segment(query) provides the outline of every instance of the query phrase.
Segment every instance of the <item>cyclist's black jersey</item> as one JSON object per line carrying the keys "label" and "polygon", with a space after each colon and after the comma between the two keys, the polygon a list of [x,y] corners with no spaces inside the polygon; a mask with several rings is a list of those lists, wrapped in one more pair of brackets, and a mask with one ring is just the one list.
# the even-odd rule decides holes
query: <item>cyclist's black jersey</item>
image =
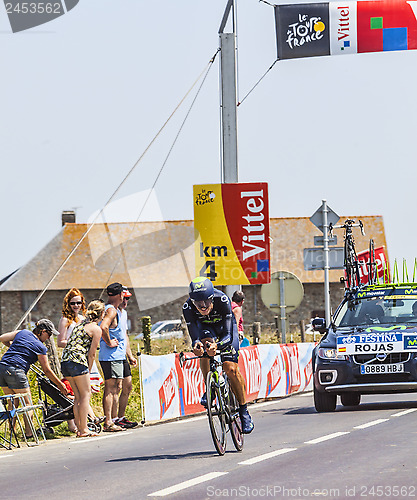
{"label": "cyclist's black jersey", "polygon": [[193,348],[199,339],[206,337],[212,337],[214,333],[218,340],[218,345],[220,349],[233,344],[234,337],[238,336],[236,319],[231,309],[231,303],[229,297],[219,290],[214,289],[213,307],[209,315],[202,315],[193,304],[190,298],[183,304],[183,313],[192,341]]}

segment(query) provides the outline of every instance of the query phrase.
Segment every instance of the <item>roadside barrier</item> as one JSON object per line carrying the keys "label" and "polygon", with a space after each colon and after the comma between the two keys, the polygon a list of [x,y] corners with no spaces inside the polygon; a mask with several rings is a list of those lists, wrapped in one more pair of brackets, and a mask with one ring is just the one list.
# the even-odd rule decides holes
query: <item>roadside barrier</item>
{"label": "roadside barrier", "polygon": [[[260,344],[241,348],[239,352],[239,366],[246,383],[247,397],[248,401],[273,397],[280,397],[299,392],[312,389],[312,353],[315,343],[300,343],[296,344]],[[143,391],[142,398],[145,410],[145,421],[153,421],[189,415],[204,411],[199,402],[205,387],[198,360],[191,360],[181,367],[179,361],[179,354],[173,354],[161,356],[141,355],[141,372]],[[190,352],[185,356],[193,356]]]}

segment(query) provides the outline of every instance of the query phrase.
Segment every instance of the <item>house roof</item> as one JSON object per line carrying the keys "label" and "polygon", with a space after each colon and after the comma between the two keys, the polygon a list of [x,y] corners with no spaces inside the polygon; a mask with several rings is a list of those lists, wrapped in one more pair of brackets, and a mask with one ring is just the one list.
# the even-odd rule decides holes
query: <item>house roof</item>
{"label": "house roof", "polygon": [[[128,223],[102,223],[91,226],[80,223],[67,223],[57,235],[30,261],[7,279],[0,287],[0,291],[21,291],[42,290],[56,273],[59,268],[81,239],[85,237],[68,261],[49,286],[49,290],[65,290],[73,286],[83,289],[101,289],[106,287],[108,283],[117,281],[134,288],[156,288],[186,287],[195,274],[194,257],[194,229],[192,220],[177,221]],[[282,270],[292,272],[304,283],[314,283],[323,282],[323,271],[305,271],[303,263],[303,249],[314,247],[313,237],[323,235],[310,221],[306,216],[299,218],[270,218],[271,254],[271,272]],[[359,230],[354,233],[357,252],[367,249],[370,237],[374,239],[375,247],[386,246],[386,241],[382,216],[349,217],[362,220],[367,236],[361,236]],[[330,281],[337,282],[342,274],[342,270],[330,270]],[[341,231],[336,231],[339,246],[343,246],[343,236]],[[340,217],[343,222],[347,217]]]}

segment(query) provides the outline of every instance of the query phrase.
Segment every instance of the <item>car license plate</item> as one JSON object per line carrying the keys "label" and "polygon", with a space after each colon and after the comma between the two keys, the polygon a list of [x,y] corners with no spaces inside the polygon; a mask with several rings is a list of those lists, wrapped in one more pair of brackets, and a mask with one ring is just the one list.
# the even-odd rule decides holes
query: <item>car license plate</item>
{"label": "car license plate", "polygon": [[404,372],[404,364],[400,363],[396,364],[372,364],[360,365],[360,374],[377,374],[381,373],[384,374],[388,374]]}

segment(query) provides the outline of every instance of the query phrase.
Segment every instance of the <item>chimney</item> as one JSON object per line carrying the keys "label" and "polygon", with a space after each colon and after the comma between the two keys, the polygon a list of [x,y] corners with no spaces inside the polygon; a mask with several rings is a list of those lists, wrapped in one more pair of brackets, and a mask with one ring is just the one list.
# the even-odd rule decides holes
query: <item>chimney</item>
{"label": "chimney", "polygon": [[70,223],[74,223],[76,222],[76,218],[75,211],[71,210],[66,210],[68,211],[62,211],[62,226],[65,226],[65,224]]}

